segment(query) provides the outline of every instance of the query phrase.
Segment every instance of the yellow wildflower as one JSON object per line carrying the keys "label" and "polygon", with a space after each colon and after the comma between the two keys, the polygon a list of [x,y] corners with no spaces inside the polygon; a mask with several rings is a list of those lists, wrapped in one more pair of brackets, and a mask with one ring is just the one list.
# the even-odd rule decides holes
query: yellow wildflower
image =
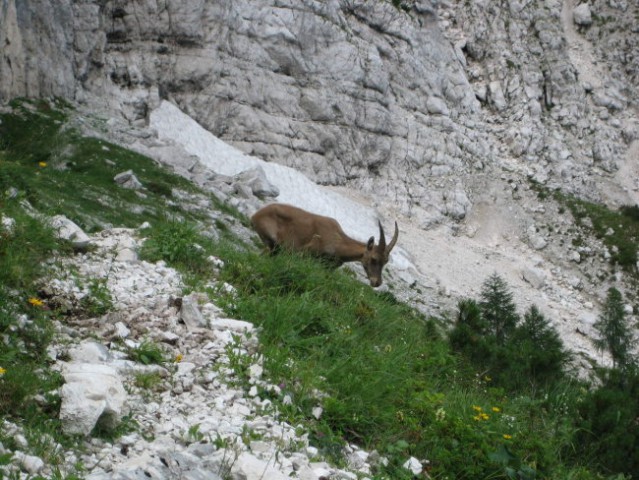
{"label": "yellow wildflower", "polygon": [[512,435],[506,434],[504,434],[503,437],[505,440],[509,440],[512,439]]}
{"label": "yellow wildflower", "polygon": [[43,168],[47,166],[47,163],[43,161],[40,161],[38,165]]}
{"label": "yellow wildflower", "polygon": [[502,410],[498,407],[492,407],[492,411],[496,413],[502,412],[500,411]]}
{"label": "yellow wildflower", "polygon": [[477,412],[481,412],[482,411],[482,407],[477,405],[473,405],[472,408],[473,410]]}
{"label": "yellow wildflower", "polygon": [[180,353],[178,353],[175,357],[175,363],[179,363],[180,362],[183,360],[183,355]]}
{"label": "yellow wildflower", "polygon": [[484,421],[489,419],[491,417],[487,414],[482,412],[483,413],[478,413],[477,415],[473,416],[473,419],[476,421]]}
{"label": "yellow wildflower", "polygon": [[6,373],[6,369],[5,369],[1,367],[0,368],[0,376],[5,374]]}
{"label": "yellow wildflower", "polygon": [[44,302],[37,298],[33,297],[32,297],[28,299],[28,304],[29,302],[32,306],[39,307],[40,307],[44,305]]}

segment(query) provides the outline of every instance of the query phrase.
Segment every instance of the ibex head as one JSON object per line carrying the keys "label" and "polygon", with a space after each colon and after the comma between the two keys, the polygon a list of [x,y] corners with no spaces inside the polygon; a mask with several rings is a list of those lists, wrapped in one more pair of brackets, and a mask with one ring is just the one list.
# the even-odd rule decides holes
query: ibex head
{"label": "ibex head", "polygon": [[362,264],[369,280],[371,286],[376,287],[382,285],[382,270],[388,261],[390,253],[398,239],[398,227],[395,221],[395,231],[390,244],[386,245],[384,231],[380,221],[378,222],[380,231],[379,244],[375,245],[373,236],[369,239],[366,245],[366,249],[361,259]]}

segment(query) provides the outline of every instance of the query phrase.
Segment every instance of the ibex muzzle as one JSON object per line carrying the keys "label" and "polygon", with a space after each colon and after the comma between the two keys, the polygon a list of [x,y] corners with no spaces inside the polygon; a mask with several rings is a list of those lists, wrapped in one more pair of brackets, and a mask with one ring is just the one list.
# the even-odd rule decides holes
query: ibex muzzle
{"label": "ibex muzzle", "polygon": [[382,269],[389,259],[389,255],[398,240],[398,227],[395,221],[395,231],[391,241],[387,246],[381,222],[379,222],[379,244],[375,246],[374,237],[370,237],[367,243],[360,242],[346,235],[337,221],[332,218],[314,214],[290,205],[280,204],[270,204],[257,211],[251,219],[253,227],[270,252],[274,252],[281,248],[307,252],[327,259],[338,267],[346,262],[361,261],[371,286],[376,287],[382,285]]}

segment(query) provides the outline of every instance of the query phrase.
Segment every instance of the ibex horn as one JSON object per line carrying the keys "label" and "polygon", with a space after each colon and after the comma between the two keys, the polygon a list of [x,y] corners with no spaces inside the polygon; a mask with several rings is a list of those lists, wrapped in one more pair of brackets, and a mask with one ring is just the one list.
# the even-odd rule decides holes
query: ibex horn
{"label": "ibex horn", "polygon": [[378,247],[381,252],[385,252],[386,244],[384,232],[381,222],[381,221],[378,220],[379,227],[380,233],[379,239],[379,243]]}
{"label": "ibex horn", "polygon": [[397,222],[395,222],[395,231],[392,239],[389,245],[385,249],[385,254],[388,255],[391,251],[395,245],[397,241],[399,232]]}

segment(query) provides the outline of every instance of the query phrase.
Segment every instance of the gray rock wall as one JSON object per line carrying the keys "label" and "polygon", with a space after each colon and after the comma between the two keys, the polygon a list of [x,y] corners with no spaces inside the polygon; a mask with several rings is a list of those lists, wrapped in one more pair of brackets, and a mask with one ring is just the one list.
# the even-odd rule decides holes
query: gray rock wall
{"label": "gray rock wall", "polygon": [[[376,195],[380,203],[391,202],[423,226],[446,218],[463,219],[482,192],[473,187],[472,175],[502,168],[597,199],[615,187],[614,173],[629,161],[627,153],[639,134],[637,118],[637,34],[638,5],[622,0],[595,0],[578,6],[575,0],[450,1],[422,0],[406,3],[406,10],[395,8],[390,2],[355,0],[300,0],[209,2],[202,0],[87,0],[80,2],[33,0],[6,0],[1,4],[0,37],[6,47],[0,60],[0,101],[17,96],[59,95],[83,102],[98,99],[134,122],[142,123],[160,98],[169,98],[223,140],[261,158],[298,168],[320,183],[347,185]],[[614,198],[628,203],[630,198],[622,192]]]}
{"label": "gray rock wall", "polygon": [[608,200],[605,190],[611,186],[607,181],[625,163],[633,161],[627,154],[639,131],[638,107],[639,37],[635,34],[639,29],[639,4],[634,2],[603,0],[581,3],[575,0],[511,1],[499,2],[485,1],[451,3],[444,13],[446,34],[465,56],[469,79],[487,115],[489,130],[494,134],[505,159],[543,182],[561,186],[578,194],[598,200]]}
{"label": "gray rock wall", "polygon": [[4,103],[17,96],[37,97],[42,96],[56,96],[73,98],[76,82],[74,64],[73,66],[74,13],[69,0],[62,0],[54,2],[46,0],[31,0],[25,1],[3,0],[0,5],[0,103]]}
{"label": "gray rock wall", "polygon": [[[384,2],[288,1],[266,5],[260,1],[215,3],[195,2],[107,2],[102,14],[105,26],[104,66],[83,85],[90,90],[103,89],[105,75],[122,89],[138,92],[132,118],[144,117],[153,98],[138,97],[140,92],[156,85],[162,97],[170,98],[219,137],[258,157],[298,168],[320,183],[343,184],[350,182],[367,191],[380,191],[381,197],[398,203],[407,214],[415,203],[428,208],[428,218],[438,218],[449,210],[442,206],[443,192],[457,184],[447,180],[486,155],[481,134],[465,126],[479,113],[479,105],[453,48],[438,27],[436,5],[426,1],[416,5],[409,15]],[[441,187],[424,188],[432,176],[443,178]]]}

